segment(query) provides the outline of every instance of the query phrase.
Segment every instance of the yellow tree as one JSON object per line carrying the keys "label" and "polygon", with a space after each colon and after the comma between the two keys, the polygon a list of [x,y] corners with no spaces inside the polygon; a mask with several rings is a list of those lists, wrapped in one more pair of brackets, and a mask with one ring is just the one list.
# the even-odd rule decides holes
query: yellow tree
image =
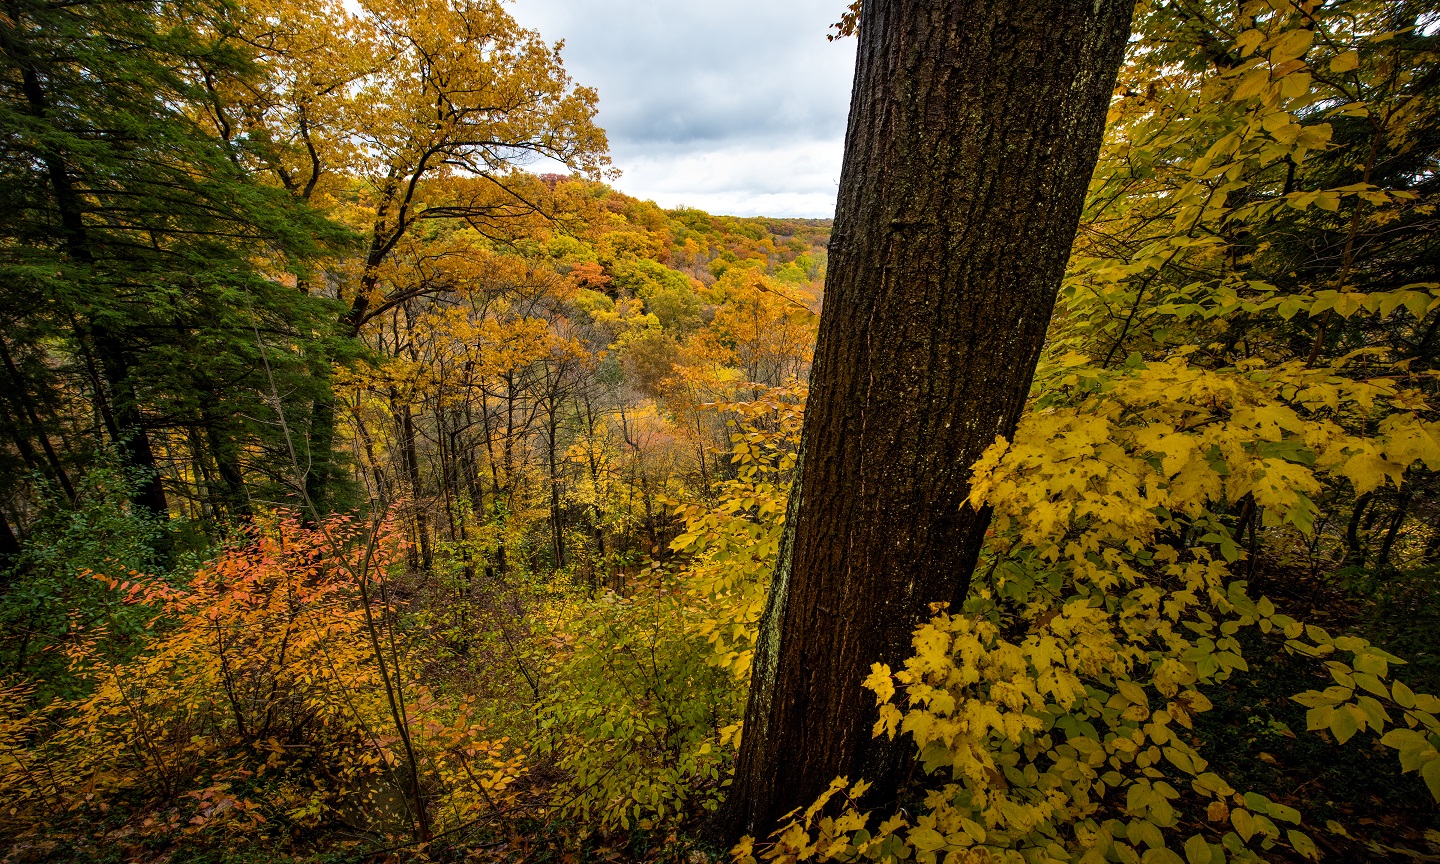
{"label": "yellow tree", "polygon": [[[426,0],[417,4],[372,0],[352,14],[336,3],[293,4],[268,0],[240,11],[242,37],[261,46],[270,72],[261,87],[215,81],[213,121],[225,137],[242,134],[265,141],[263,165],[291,192],[323,206],[362,234],[363,255],[335,266],[329,288],[349,305],[340,325],[353,337],[370,321],[410,299],[460,288],[453,280],[428,278],[421,268],[393,267],[393,260],[422,221],[458,221],[488,238],[511,239],[518,223],[555,213],[555,198],[541,181],[515,169],[536,157],[548,158],[596,178],[607,164],[605,135],[594,123],[596,92],[575,85],[562,68],[559,43],[547,44],[538,33],[520,27],[497,0]],[[332,403],[317,399],[311,419],[306,493],[317,506],[326,499],[335,422]],[[312,374],[329,378],[329,359],[316,357]],[[391,279],[398,271],[415,278]]]}
{"label": "yellow tree", "polygon": [[[354,98],[353,134],[358,138],[360,159],[350,169],[362,181],[357,200],[372,219],[364,267],[347,321],[357,331],[368,320],[416,289],[389,296],[380,287],[379,267],[420,219],[461,219],[483,234],[494,234],[507,218],[533,213],[542,204],[506,176],[528,157],[545,156],[594,176],[606,165],[604,133],[593,124],[597,96],[593,90],[574,86],[562,67],[558,45],[547,45],[537,33],[521,28],[496,0],[393,2],[374,1],[362,7],[373,23],[383,65],[367,79]],[[473,175],[489,182],[449,187],[454,195],[431,201],[421,196],[423,179]]]}

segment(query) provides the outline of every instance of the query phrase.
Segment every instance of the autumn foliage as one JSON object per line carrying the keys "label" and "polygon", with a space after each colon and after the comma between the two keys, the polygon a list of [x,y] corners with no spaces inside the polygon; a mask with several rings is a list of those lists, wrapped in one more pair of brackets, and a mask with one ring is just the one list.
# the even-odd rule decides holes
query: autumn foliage
{"label": "autumn foliage", "polygon": [[[23,712],[24,689],[6,690],[8,743],[2,783],[15,825],[44,826],[58,814],[97,818],[122,801],[134,811],[125,827],[106,836],[127,845],[155,835],[219,842],[219,836],[291,840],[327,820],[353,823],[356,831],[395,831],[418,818],[411,803],[384,791],[414,763],[426,787],[444,788],[445,818],[463,820],[505,798],[520,769],[506,740],[487,737],[466,700],[441,705],[427,689],[413,687],[412,647],[406,634],[397,633],[385,575],[402,553],[393,522],[365,527],[339,515],[306,529],[294,514],[282,512],[242,534],[180,589],[135,572],[120,578],[85,572],[76,578],[103,580],[123,602],[153,609],[155,634],[139,657],[115,664],[94,648],[102,629],[66,648],[73,674],[88,686],[88,696],[54,701],[37,713]],[[393,723],[390,698],[399,700],[401,724]]]}
{"label": "autumn foliage", "polygon": [[[33,4],[5,13],[0,186],[15,204],[0,215],[0,434],[0,858],[6,861],[618,860],[1099,862],[1421,860],[1440,851],[1440,671],[1433,651],[1440,622],[1440,418],[1435,407],[1440,325],[1435,189],[1440,120],[1436,11],[1400,2],[1143,2],[1047,343],[1020,427],[973,465],[969,506],[993,515],[968,597],[916,629],[909,660],[865,670],[870,727],[916,757],[899,802],[873,803],[865,777],[840,777],[820,802],[730,851],[700,839],[730,788],[757,634],[786,518],[826,267],[827,220],[732,218],[638,201],[609,188],[594,93],[568,80],[555,47],[517,26],[498,2],[420,4]],[[67,112],[31,110],[23,63]],[[534,153],[561,159],[573,174],[538,176],[518,169]]]}

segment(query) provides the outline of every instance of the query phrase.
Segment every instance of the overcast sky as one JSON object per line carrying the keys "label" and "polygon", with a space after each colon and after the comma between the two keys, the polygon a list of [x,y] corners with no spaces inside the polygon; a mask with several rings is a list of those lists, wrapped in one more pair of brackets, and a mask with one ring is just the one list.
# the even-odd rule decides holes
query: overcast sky
{"label": "overcast sky", "polygon": [[826,30],[848,4],[840,0],[515,0],[508,6],[521,25],[538,30],[549,41],[564,40],[565,67],[576,81],[599,91],[599,122],[607,131],[614,165],[624,173],[612,185],[627,193],[669,207],[687,205],[723,215],[833,216],[856,40],[826,41]]}

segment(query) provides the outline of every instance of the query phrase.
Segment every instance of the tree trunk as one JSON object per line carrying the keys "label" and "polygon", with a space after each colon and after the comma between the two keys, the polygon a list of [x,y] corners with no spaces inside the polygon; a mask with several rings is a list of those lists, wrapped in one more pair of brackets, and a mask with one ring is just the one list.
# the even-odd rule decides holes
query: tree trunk
{"label": "tree trunk", "polygon": [[1108,104],[1128,35],[1133,0],[1035,0],[1025,3],[967,0],[868,0],[863,7],[857,65],[825,295],[794,489],[757,649],[737,771],[722,827],[729,836],[768,835],[785,812],[808,805],[838,775],[875,782],[872,803],[883,803],[903,780],[912,743],[871,738],[875,699],[860,684],[874,661],[898,667],[911,652],[910,637],[935,602],[958,603],[965,595],[990,516],[966,505],[971,465],[998,435],[1011,437],[1026,399],[1098,152]]}
{"label": "tree trunk", "polygon": [[[320,385],[312,405],[305,451],[306,465],[303,478],[302,522],[309,526],[322,515],[330,512],[332,465],[336,427],[332,368],[328,357],[321,356],[309,359],[310,374]],[[273,394],[278,401],[279,395]]]}
{"label": "tree trunk", "polygon": [[113,401],[112,409],[120,437],[117,443],[122,456],[130,465],[140,469],[142,478],[131,497],[132,505],[145,510],[162,522],[168,520],[168,505],[157,461],[142,416],[139,397],[133,382],[129,360],[118,336],[107,327],[92,321],[89,327]]}
{"label": "tree trunk", "polygon": [[553,567],[556,571],[563,570],[565,566],[565,555],[557,457],[558,412],[557,397],[552,395],[548,401],[547,430],[547,463],[549,472],[550,502],[552,537]]}
{"label": "tree trunk", "polygon": [[1390,569],[1389,560],[1394,543],[1407,514],[1407,509],[1411,499],[1411,494],[1408,489],[1399,498],[1392,516],[1390,525],[1384,538],[1374,570],[1375,574],[1384,574]]}
{"label": "tree trunk", "polygon": [[19,562],[22,552],[22,548],[4,513],[0,510],[0,590],[6,588],[12,576],[11,569]]}
{"label": "tree trunk", "polygon": [[[30,396],[24,378],[9,352],[4,340],[0,338],[0,357],[3,361],[14,389],[14,398],[17,409],[17,421],[22,413],[28,421],[33,434],[45,453],[51,476],[59,485],[68,500],[72,502],[76,499],[75,491],[62,465],[45,429],[33,400]],[[22,449],[22,456],[28,447],[28,442]],[[17,441],[22,440],[17,434]]]}
{"label": "tree trunk", "polygon": [[409,499],[408,506],[412,513],[420,556],[420,569],[426,573],[431,573],[432,565],[430,529],[425,507],[421,503],[422,490],[416,445],[416,432],[409,403],[401,399],[392,387],[391,394],[392,404],[398,404],[398,414],[400,422],[400,441],[402,457],[409,482]]}
{"label": "tree trunk", "polygon": [[240,451],[228,423],[217,410],[219,396],[211,382],[197,377],[195,384],[199,397],[200,415],[205,437],[205,443],[221,480],[224,484],[224,504],[226,515],[232,518],[245,518],[251,515],[249,498],[240,464]]}
{"label": "tree trunk", "polygon": [[1346,552],[1341,566],[1364,566],[1364,552],[1360,539],[1360,528],[1362,517],[1373,497],[1373,492],[1367,492],[1357,498],[1350,518],[1347,525],[1346,536]]}

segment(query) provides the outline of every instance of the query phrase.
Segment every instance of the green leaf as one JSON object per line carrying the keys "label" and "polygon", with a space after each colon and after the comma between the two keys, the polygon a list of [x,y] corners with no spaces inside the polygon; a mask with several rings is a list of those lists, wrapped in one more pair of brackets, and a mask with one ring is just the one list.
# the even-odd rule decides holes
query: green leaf
{"label": "green leaf", "polygon": [[1148,707],[1149,703],[1148,697],[1141,686],[1132,681],[1116,679],[1117,689],[1121,695],[1134,704]]}
{"label": "green leaf", "polygon": [[908,839],[911,845],[921,852],[925,852],[937,850],[944,846],[946,841],[940,833],[930,828],[918,828],[910,832]]}
{"label": "green leaf", "polygon": [[1319,860],[1319,852],[1313,841],[1304,833],[1290,828],[1287,832],[1287,837],[1292,847],[1298,853],[1313,860]]}
{"label": "green leaf", "polygon": [[1274,802],[1270,802],[1269,811],[1269,815],[1277,819],[1299,825],[1301,819],[1301,815],[1299,811],[1292,807]]}
{"label": "green leaf", "polygon": [[1426,763],[1421,769],[1421,775],[1435,800],[1440,803],[1440,758],[1435,758]]}
{"label": "green leaf", "polygon": [[1332,706],[1336,703],[1334,699],[1319,691],[1312,690],[1301,693],[1291,697],[1294,701],[1308,708],[1315,708]]}
{"label": "green leaf", "polygon": [[1165,758],[1181,770],[1189,774],[1196,774],[1196,767],[1190,756],[1185,752],[1174,747],[1166,746],[1163,750],[1163,754]]}
{"label": "green leaf", "polygon": [[1197,834],[1189,838],[1185,844],[1186,860],[1191,864],[1209,864],[1212,860],[1212,850],[1202,836]]}

